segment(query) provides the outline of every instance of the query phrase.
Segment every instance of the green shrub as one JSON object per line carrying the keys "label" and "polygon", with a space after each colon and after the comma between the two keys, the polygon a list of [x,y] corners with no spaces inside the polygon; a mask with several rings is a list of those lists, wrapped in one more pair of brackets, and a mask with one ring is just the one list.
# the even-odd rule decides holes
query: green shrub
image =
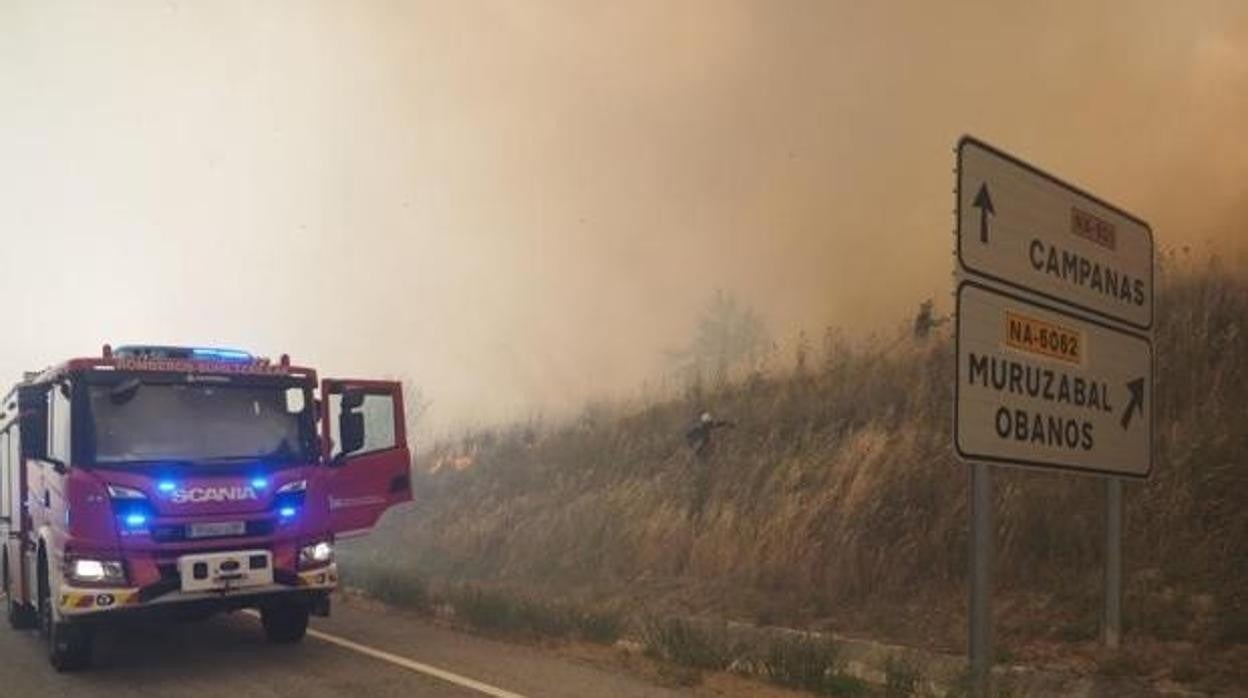
{"label": "green shrub", "polygon": [[624,617],[620,612],[612,610],[590,609],[575,613],[573,620],[579,637],[587,641],[599,644],[611,644],[619,639],[624,623]]}
{"label": "green shrub", "polygon": [[866,685],[859,680],[844,674],[837,643],[831,638],[802,634],[798,634],[775,637],[766,644],[760,663],[766,677],[772,682],[785,687],[807,690],[821,695],[842,696],[852,696],[866,694]]}
{"label": "green shrub", "polygon": [[886,660],[885,669],[885,698],[913,698],[921,694],[922,674],[916,665],[902,657],[893,654]]}
{"label": "green shrub", "polygon": [[673,618],[660,619],[650,618],[643,623],[643,640],[651,656],[682,665],[706,670],[722,670],[728,668],[733,659],[733,651],[723,632],[712,631],[685,620]]}

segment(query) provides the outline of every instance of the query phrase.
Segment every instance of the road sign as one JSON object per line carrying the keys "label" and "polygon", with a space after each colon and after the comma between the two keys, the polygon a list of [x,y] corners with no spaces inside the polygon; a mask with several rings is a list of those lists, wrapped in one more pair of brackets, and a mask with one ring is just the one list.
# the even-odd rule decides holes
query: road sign
{"label": "road sign", "polygon": [[964,270],[997,283],[1034,293],[1046,300],[1144,331],[1153,327],[1153,240],[1149,224],[1063,181],[971,137],[965,137],[958,143],[958,258]]}
{"label": "road sign", "polygon": [[1103,322],[1086,320],[968,279],[960,284],[957,297],[956,448],[964,459],[1085,471],[1118,476],[1146,477],[1151,469],[1152,415],[1152,357],[1150,340]]}

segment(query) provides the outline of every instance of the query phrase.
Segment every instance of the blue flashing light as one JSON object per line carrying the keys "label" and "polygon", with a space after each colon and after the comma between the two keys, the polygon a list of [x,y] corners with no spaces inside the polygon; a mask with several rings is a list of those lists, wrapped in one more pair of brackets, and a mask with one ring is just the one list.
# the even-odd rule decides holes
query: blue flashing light
{"label": "blue flashing light", "polygon": [[173,492],[176,488],[176,484],[171,481],[162,481],[158,483],[157,488],[160,492],[168,493]]}
{"label": "blue flashing light", "polygon": [[192,358],[199,360],[240,363],[250,363],[253,359],[252,355],[244,351],[232,349],[200,348],[196,348],[191,350]]}
{"label": "blue flashing light", "polygon": [[133,513],[127,515],[125,518],[125,522],[127,526],[134,528],[143,527],[147,522],[147,517],[143,514]]}
{"label": "blue flashing light", "polygon": [[285,518],[289,518],[294,516],[297,510],[293,507],[284,507],[279,510],[280,517]]}
{"label": "blue flashing light", "polygon": [[266,478],[258,477],[251,480],[251,486],[256,489],[266,489],[268,486],[268,482]]}

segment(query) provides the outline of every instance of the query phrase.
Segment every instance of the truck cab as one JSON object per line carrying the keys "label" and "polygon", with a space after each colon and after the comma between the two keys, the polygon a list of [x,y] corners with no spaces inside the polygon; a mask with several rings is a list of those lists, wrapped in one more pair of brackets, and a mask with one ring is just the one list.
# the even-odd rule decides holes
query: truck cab
{"label": "truck cab", "polygon": [[96,626],[130,613],[192,618],[243,608],[258,608],[266,636],[275,643],[302,639],[311,613],[328,614],[329,594],[339,582],[333,547],[340,538],[367,533],[388,508],[412,499],[401,385],[392,381],[331,379],[318,381],[314,370],[291,365],[287,356],[275,363],[237,350],[147,346],[106,348],[100,357],[74,359],[21,381],[0,403],[0,565],[9,621],[14,628],[39,628],[47,643],[49,660],[59,670],[79,669],[88,664]]}

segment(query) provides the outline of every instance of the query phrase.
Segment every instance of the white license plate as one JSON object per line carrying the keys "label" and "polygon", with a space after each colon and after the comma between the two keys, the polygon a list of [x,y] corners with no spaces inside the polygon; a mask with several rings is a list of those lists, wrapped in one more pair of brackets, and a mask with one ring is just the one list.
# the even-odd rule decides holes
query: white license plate
{"label": "white license plate", "polygon": [[238,536],[246,534],[246,522],[236,521],[234,522],[219,522],[191,523],[187,530],[187,537],[194,539],[215,537]]}

